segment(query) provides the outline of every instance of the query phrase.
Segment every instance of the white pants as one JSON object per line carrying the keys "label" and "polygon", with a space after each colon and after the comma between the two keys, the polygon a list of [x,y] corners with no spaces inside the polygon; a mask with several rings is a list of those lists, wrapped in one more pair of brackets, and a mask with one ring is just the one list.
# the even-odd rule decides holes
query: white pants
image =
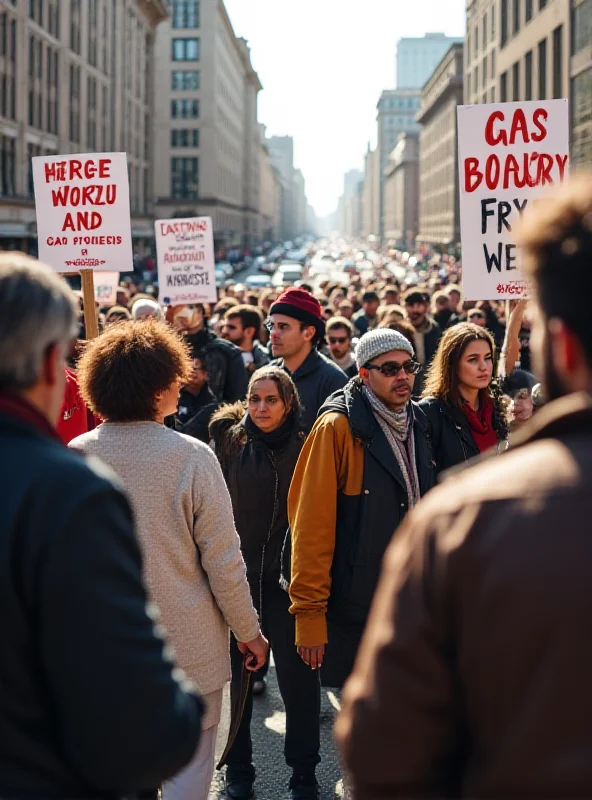
{"label": "white pants", "polygon": [[162,791],[163,800],[208,800],[215,766],[215,750],[218,725],[214,725],[207,729],[202,731],[198,748],[194,757],[185,769],[172,779],[164,784]]}

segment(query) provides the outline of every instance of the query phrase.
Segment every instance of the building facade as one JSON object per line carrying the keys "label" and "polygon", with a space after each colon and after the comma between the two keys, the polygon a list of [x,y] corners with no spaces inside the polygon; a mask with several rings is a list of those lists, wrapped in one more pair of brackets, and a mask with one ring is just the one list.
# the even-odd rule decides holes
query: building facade
{"label": "building facade", "polygon": [[273,242],[280,238],[281,207],[281,200],[282,186],[279,174],[271,160],[267,146],[264,141],[260,143],[261,150],[259,162],[260,170],[260,212],[261,240]]}
{"label": "building facade", "polygon": [[250,247],[259,239],[260,136],[257,118],[257,96],[262,87],[252,67],[247,43],[236,37],[222,0],[168,0],[170,17],[158,28],[155,47],[154,116],[154,156],[155,214],[162,218],[200,215],[212,217],[217,247]]}
{"label": "building facade", "polygon": [[363,208],[362,219],[363,217],[362,235],[365,240],[372,236],[377,238],[379,234],[379,219],[380,203],[379,199],[380,177],[379,171],[380,169],[378,153],[377,149],[372,150],[368,144],[364,167]]}
{"label": "building facade", "polygon": [[499,102],[497,62],[500,43],[499,0],[467,0],[467,22],[464,55],[465,64],[464,71],[464,103],[469,104]]}
{"label": "building facade", "polygon": [[422,91],[422,103],[418,118],[421,128],[419,138],[419,225],[418,242],[442,249],[455,248],[460,241],[459,187],[457,134],[457,106],[463,102],[463,44],[454,44],[447,52]]}
{"label": "building facade", "polygon": [[419,147],[418,134],[401,134],[386,169],[385,182],[385,238],[392,246],[406,251],[413,250],[418,232],[419,210]]}
{"label": "building facade", "polygon": [[414,88],[404,89],[384,90],[377,106],[378,113],[377,118],[378,131],[377,138],[377,147],[380,166],[379,185],[379,238],[384,238],[384,188],[385,172],[391,154],[401,133],[419,134],[419,128],[416,117],[421,101],[421,90]]}
{"label": "building facade", "polygon": [[[155,28],[167,17],[167,8],[162,0],[23,0],[0,0],[0,249],[18,249],[35,254],[37,250],[34,198],[31,160],[33,156],[85,152],[125,151],[128,156],[133,237],[136,252],[142,256],[153,234],[151,218],[152,180],[152,116],[153,48]],[[131,269],[132,265],[122,265],[122,270]]]}
{"label": "building facade", "polygon": [[457,38],[449,37],[442,33],[426,33],[424,37],[410,38],[402,38],[397,42],[396,63],[396,88],[422,88],[451,45],[462,40]]}
{"label": "building facade", "polygon": [[571,164],[578,166],[584,165],[592,167],[592,0],[573,0],[571,26],[570,57],[571,143]]}

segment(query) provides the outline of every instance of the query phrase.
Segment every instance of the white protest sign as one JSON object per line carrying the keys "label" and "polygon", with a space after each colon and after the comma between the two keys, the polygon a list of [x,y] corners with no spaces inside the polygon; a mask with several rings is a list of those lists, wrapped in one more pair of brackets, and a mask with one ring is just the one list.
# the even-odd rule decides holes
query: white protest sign
{"label": "white protest sign", "polygon": [[58,272],[74,272],[85,269],[127,271],[133,268],[128,172],[126,153],[101,153],[34,157],[32,160],[37,220],[39,259]]}
{"label": "white protest sign", "polygon": [[458,137],[461,229],[464,296],[469,300],[489,300],[514,298],[526,295],[528,288],[521,271],[519,254],[514,241],[514,229],[527,205],[551,185],[567,178],[569,159],[569,124],[567,99],[458,106]]}
{"label": "white protest sign", "polygon": [[208,216],[195,218],[156,220],[155,225],[157,260],[160,302],[164,305],[179,305],[206,302],[216,302],[215,259],[212,220]]}
{"label": "white protest sign", "polygon": [[115,305],[120,276],[119,272],[109,272],[94,271],[94,285],[95,299],[101,308]]}

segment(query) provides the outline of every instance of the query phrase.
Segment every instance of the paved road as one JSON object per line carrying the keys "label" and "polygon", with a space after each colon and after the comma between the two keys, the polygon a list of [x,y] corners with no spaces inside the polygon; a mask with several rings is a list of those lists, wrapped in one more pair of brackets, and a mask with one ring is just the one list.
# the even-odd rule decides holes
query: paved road
{"label": "paved road", "polygon": [[[251,728],[254,748],[254,760],[257,771],[256,789],[258,800],[282,800],[290,796],[287,788],[291,773],[284,760],[283,753],[285,726],[285,714],[275,675],[275,669],[272,664],[269,671],[266,694],[254,699],[253,719]],[[340,771],[332,736],[336,708],[338,704],[337,698],[326,690],[322,690],[321,725],[321,751],[322,761],[317,770],[317,776],[321,789],[321,800],[334,800],[336,785],[340,778]],[[217,757],[221,754],[227,739],[228,728],[227,721],[229,710],[228,698],[226,696],[223,712],[224,721],[219,730],[217,749]],[[217,800],[225,796],[223,775],[217,775],[214,780],[209,800]]]}

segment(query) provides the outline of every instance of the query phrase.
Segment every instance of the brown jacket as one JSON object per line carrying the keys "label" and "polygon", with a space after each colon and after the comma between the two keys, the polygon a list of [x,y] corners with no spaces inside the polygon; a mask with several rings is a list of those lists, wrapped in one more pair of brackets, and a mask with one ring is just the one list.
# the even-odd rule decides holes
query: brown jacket
{"label": "brown jacket", "polygon": [[574,394],[541,410],[507,453],[453,477],[432,492],[407,519],[387,553],[382,578],[354,673],[345,689],[343,710],[337,724],[337,737],[352,776],[356,800],[407,798],[592,798],[592,412],[592,397]]}

